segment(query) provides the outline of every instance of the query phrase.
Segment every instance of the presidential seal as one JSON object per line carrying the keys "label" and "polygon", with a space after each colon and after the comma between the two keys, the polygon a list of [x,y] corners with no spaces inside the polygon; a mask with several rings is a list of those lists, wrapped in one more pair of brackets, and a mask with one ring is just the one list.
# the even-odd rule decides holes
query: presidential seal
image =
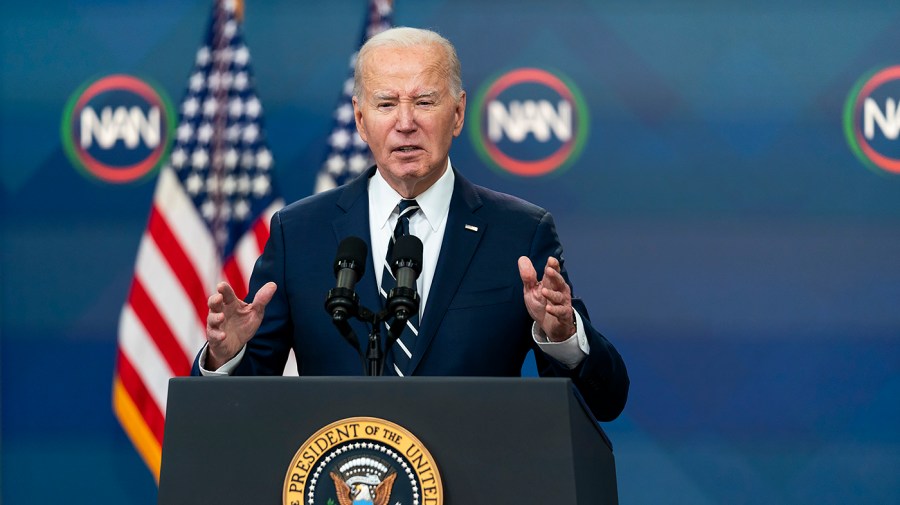
{"label": "presidential seal", "polygon": [[293,458],[286,474],[283,490],[283,505],[443,505],[443,489],[438,469],[430,453],[414,435],[399,425],[382,419],[369,417],[355,417],[336,421],[321,429],[304,442]]}

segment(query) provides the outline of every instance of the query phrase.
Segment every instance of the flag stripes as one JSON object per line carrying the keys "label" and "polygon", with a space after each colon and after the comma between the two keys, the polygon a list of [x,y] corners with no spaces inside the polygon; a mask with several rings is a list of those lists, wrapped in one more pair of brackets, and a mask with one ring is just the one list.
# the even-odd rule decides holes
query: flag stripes
{"label": "flag stripes", "polygon": [[239,296],[244,297],[253,266],[268,238],[268,224],[273,214],[285,204],[274,190],[270,175],[273,162],[262,131],[262,106],[254,91],[248,52],[240,28],[241,3],[234,0],[215,1],[205,44],[197,52],[179,118],[175,143],[170,156],[159,173],[147,224],[139,245],[132,283],[119,320],[119,345],[113,389],[113,406],[120,423],[157,480],[159,476],[169,378],[189,375],[194,357],[204,344],[208,297],[222,278],[231,284]]}

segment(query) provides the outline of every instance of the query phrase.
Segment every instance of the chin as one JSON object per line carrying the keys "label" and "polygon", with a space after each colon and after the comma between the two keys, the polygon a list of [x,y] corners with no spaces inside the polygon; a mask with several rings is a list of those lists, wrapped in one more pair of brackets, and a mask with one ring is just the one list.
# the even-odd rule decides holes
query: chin
{"label": "chin", "polygon": [[428,165],[420,162],[412,162],[408,163],[394,163],[387,171],[395,178],[404,180],[417,179],[425,176],[429,173]]}

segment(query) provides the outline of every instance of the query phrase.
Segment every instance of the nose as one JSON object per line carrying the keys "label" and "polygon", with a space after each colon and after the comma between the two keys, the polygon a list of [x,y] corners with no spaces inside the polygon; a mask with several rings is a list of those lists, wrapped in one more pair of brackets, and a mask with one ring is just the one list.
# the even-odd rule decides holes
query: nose
{"label": "nose", "polygon": [[414,104],[407,102],[401,102],[397,109],[397,119],[395,127],[399,132],[410,132],[416,129],[415,109]]}

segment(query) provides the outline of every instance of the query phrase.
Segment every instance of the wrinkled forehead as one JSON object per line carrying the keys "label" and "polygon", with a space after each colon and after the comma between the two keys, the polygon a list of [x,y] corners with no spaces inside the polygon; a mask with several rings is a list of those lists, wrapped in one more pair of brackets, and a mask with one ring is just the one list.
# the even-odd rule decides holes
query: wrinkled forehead
{"label": "wrinkled forehead", "polygon": [[444,94],[448,89],[450,76],[445,56],[439,47],[431,45],[421,45],[408,47],[392,47],[388,46],[376,48],[369,53],[362,66],[362,83],[365,95],[371,96],[416,97],[426,95]]}

